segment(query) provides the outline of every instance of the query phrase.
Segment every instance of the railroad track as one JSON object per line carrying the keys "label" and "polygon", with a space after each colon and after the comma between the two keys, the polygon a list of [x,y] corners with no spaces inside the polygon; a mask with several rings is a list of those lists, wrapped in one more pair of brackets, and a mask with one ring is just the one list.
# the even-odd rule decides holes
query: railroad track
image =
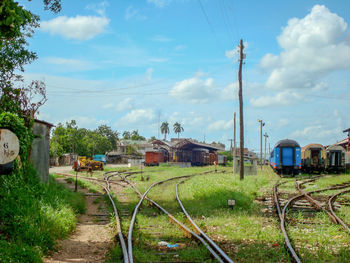
{"label": "railroad track", "polygon": [[229,258],[229,256],[211,239],[202,231],[190,216],[183,205],[179,196],[178,185],[182,183],[184,183],[184,181],[180,181],[182,182],[176,184],[176,198],[182,210],[186,217],[193,227],[197,230],[201,237],[203,237],[212,248],[223,260],[225,262],[233,263],[233,260]]}
{"label": "railroad track", "polygon": [[322,206],[318,201],[313,198],[301,188],[301,186],[307,183],[316,181],[319,177],[318,177],[316,178],[315,178],[307,180],[300,182],[296,180],[295,183],[296,187],[300,194],[302,194],[309,202],[312,205],[318,210],[321,210],[327,214],[330,218],[333,223],[337,223],[337,221],[336,217]]}
{"label": "railroad track", "polygon": [[335,201],[338,196],[343,194],[350,193],[350,190],[344,190],[332,195],[329,199],[328,202],[328,207],[330,212],[336,219],[338,223],[342,225],[347,232],[350,233],[350,229],[348,225],[340,218],[338,217],[334,211],[333,206],[333,205]]}
{"label": "railroad track", "polygon": [[[337,185],[321,189],[311,191],[307,192],[302,191],[302,193],[293,197],[289,199],[288,200],[282,209],[281,208],[278,196],[278,187],[287,182],[283,182],[281,183],[277,182],[274,186],[273,188],[274,196],[274,200],[277,212],[280,219],[280,226],[285,240],[285,244],[294,262],[300,263],[302,262],[300,258],[292,244],[290,240],[285,226],[286,216],[286,212],[289,206],[290,206],[296,201],[302,198],[305,198],[307,194],[308,195],[325,191],[342,189],[350,187],[350,182],[349,184]],[[308,182],[311,182],[315,178],[308,180]]]}
{"label": "railroad track", "polygon": [[111,194],[110,184],[109,179],[111,176],[112,175],[108,176],[105,176],[104,180],[105,180],[107,187],[103,186],[110,200],[113,207],[114,212],[115,216],[116,225],[117,233],[116,235],[118,236],[119,240],[122,250],[123,255],[124,263],[129,263],[129,259],[127,250],[126,243],[124,237],[122,233],[120,218],[115,203]]}
{"label": "railroad track", "polygon": [[[194,227],[200,234],[196,233],[179,221],[170,213],[156,202],[147,197],[147,193],[155,186],[167,182],[191,177],[211,173],[212,171],[205,172],[200,174],[187,175],[178,177],[174,177],[154,183],[142,194],[127,178],[135,174],[139,174],[141,172],[125,172],[112,171],[104,173],[104,179],[80,176],[77,176],[78,178],[91,181],[98,185],[103,189],[104,189],[112,205],[116,224],[116,235],[118,238],[123,254],[123,258],[124,262],[130,263],[134,262],[132,244],[132,233],[136,218],[136,215],[144,199],[148,200],[153,205],[168,216],[170,220],[182,229],[188,237],[191,237],[202,243],[208,250],[213,257],[219,262],[233,262],[210,238],[206,236],[204,232],[198,228]],[[130,229],[129,227],[127,242],[122,232],[121,225],[121,219],[111,193],[112,192],[110,184],[117,184],[125,187],[122,182],[126,183],[139,195],[140,199],[134,210],[130,224]],[[176,184],[177,200],[179,201],[180,207],[184,208],[178,195],[178,187]],[[57,173],[60,175],[67,177],[75,177],[76,175],[71,174]],[[117,180],[112,180],[110,179],[117,176],[121,179]],[[104,182],[107,185],[103,185]]]}
{"label": "railroad track", "polygon": [[[179,221],[170,213],[156,202],[153,200],[147,197],[147,193],[155,186],[167,182],[180,179],[189,178],[197,175],[189,175],[177,177],[169,178],[165,180],[157,182],[153,184],[146,190],[144,194],[143,194],[129,181],[126,178],[119,174],[118,176],[130,186],[139,196],[140,200],[134,211],[129,230],[128,235],[128,246],[129,262],[133,262],[132,247],[132,234],[136,216],[138,210],[144,199],[148,200],[151,204],[158,208],[161,211],[167,215],[171,221],[177,225],[184,231],[186,235],[195,239],[203,244],[208,250],[215,259],[219,262],[233,262],[210,238],[206,236],[202,230],[199,231],[200,234],[197,234],[185,225]],[[178,194],[177,195],[177,199],[180,200]],[[210,173],[207,172],[203,174]]]}

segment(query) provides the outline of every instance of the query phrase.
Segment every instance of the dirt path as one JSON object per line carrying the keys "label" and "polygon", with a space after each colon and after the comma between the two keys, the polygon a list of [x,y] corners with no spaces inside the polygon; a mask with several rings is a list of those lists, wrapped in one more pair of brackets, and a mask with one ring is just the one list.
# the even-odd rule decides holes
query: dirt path
{"label": "dirt path", "polygon": [[[113,246],[113,237],[111,231],[113,230],[108,226],[109,220],[104,201],[99,197],[102,195],[94,194],[90,194],[84,189],[79,189],[79,191],[85,193],[86,197],[86,213],[80,216],[77,225],[77,227],[73,234],[68,239],[59,241],[58,244],[58,251],[49,257],[43,259],[44,263],[52,263],[65,262],[69,263],[76,262],[92,262],[96,263],[105,262],[106,254]],[[67,184],[62,178],[57,180],[69,188],[74,189],[74,184]]]}

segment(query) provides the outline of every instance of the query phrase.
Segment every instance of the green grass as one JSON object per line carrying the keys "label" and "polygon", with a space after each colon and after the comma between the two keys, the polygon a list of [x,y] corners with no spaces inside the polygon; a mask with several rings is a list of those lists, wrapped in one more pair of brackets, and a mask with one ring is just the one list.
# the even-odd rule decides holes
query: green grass
{"label": "green grass", "polygon": [[[348,247],[350,240],[349,236],[340,225],[332,224],[327,214],[321,211],[314,213],[301,212],[297,213],[288,210],[287,217],[287,230],[294,245],[303,262],[348,262],[350,255],[350,251]],[[345,174],[340,175],[329,175],[321,177],[314,182],[304,184],[305,191],[311,191],[328,187],[350,181],[350,176]],[[312,194],[313,197],[319,200],[326,202],[329,196],[341,190],[333,190]],[[343,205],[341,209],[337,214],[349,222],[350,208]],[[289,188],[290,191],[296,191],[294,185],[289,183],[283,186]],[[345,195],[339,198],[350,198]]]}
{"label": "green grass", "polygon": [[[91,193],[97,193],[102,191],[102,187],[101,187],[90,181],[82,179],[78,179],[77,181],[77,185],[82,188],[87,189]],[[65,181],[67,181],[69,183],[75,184],[75,176],[73,179],[73,177],[71,178],[66,178]]]}
{"label": "green grass", "polygon": [[[293,195],[298,193],[295,187],[295,178],[281,178],[274,174],[269,167],[258,168],[258,176],[246,176],[243,181],[239,180],[239,175],[232,175],[232,167],[218,167],[218,172],[214,174],[214,166],[200,167],[180,168],[167,165],[162,165],[158,167],[145,167],[142,174],[144,178],[149,177],[149,181],[141,181],[141,174],[136,174],[129,177],[143,193],[152,183],[172,177],[213,171],[210,174],[192,177],[179,186],[180,196],[185,207],[197,224],[236,262],[291,262],[284,245],[284,239],[281,233],[277,214],[266,212],[266,205],[255,201],[261,197],[271,197],[273,185],[278,181],[286,183],[278,187],[281,192]],[[212,261],[205,248],[188,238],[174,224],[170,223],[167,217],[145,201],[137,218],[134,236],[134,260],[140,262],[171,261],[208,262]],[[322,213],[318,213],[309,219],[308,214],[302,212],[298,213],[288,212],[287,229],[303,262],[347,262],[350,255],[348,246],[350,242],[349,235],[344,234],[340,226],[331,224],[327,216]],[[157,202],[170,212],[180,221],[188,224],[175,199],[175,184],[183,179],[165,183],[155,187],[150,191],[148,196]],[[132,212],[139,199],[135,193],[130,188],[124,188],[122,193],[128,196],[127,202],[116,202],[119,210],[129,211],[130,217],[122,217],[122,224],[123,234],[127,233]],[[350,174],[330,175],[319,179],[314,183],[305,184],[306,190],[314,190],[350,181]],[[117,262],[121,260],[122,255],[118,242],[109,255],[109,262]],[[178,243],[182,246],[175,250],[164,249],[158,246],[158,241],[166,241],[172,244]],[[350,208],[344,206],[337,212],[346,222],[350,223]],[[128,171],[140,171],[139,167],[123,167],[113,170]],[[228,198],[236,200],[236,206],[232,209],[228,208],[227,203]],[[350,193],[339,197],[338,201],[350,199]],[[302,174],[296,178],[302,180],[309,178],[308,174]],[[92,175],[97,178],[102,178],[104,173],[98,172]],[[337,191],[328,191],[319,195],[324,197]],[[307,219],[313,224],[301,224]]]}
{"label": "green grass", "polygon": [[[200,227],[210,236],[235,260],[239,262],[266,262],[267,258],[274,262],[288,262],[289,260],[283,245],[283,240],[279,230],[277,218],[269,218],[260,211],[264,208],[253,202],[256,197],[270,194],[273,185],[279,178],[266,168],[257,176],[247,176],[244,181],[240,181],[237,175],[232,175],[230,167],[218,167],[218,173],[214,173],[214,167],[200,167],[182,168],[165,166],[145,168],[143,176],[150,176],[150,181],[141,181],[141,174],[132,176],[133,181],[141,192],[145,191],[152,183],[171,177],[213,171],[209,175],[195,176],[179,186],[181,198],[188,211]],[[179,228],[170,222],[167,217],[156,209],[148,206],[145,201],[138,216],[134,236],[134,254],[135,260],[140,262],[169,261],[210,262],[213,261],[205,248],[187,238]],[[180,221],[187,224],[184,216],[175,200],[175,184],[181,180],[176,180],[159,185],[150,191],[149,196],[174,215]],[[128,209],[131,213],[139,198],[129,189],[124,189],[124,194],[130,195],[128,204],[118,203],[118,209]],[[158,245],[158,241],[164,241],[174,244],[182,244],[178,250],[162,250]],[[236,207],[232,210],[227,207],[227,199],[236,199]],[[123,221],[122,225],[124,234],[129,230],[129,218]],[[224,169],[227,173],[221,173]]]}
{"label": "green grass", "polygon": [[66,237],[75,227],[76,219],[76,215],[85,211],[85,202],[83,196],[68,190],[59,184],[54,182],[51,176],[49,184],[43,184],[39,183],[34,170],[30,169],[26,174],[14,174],[0,177],[0,223],[0,262],[41,262],[40,258],[50,250],[55,249],[55,240]]}

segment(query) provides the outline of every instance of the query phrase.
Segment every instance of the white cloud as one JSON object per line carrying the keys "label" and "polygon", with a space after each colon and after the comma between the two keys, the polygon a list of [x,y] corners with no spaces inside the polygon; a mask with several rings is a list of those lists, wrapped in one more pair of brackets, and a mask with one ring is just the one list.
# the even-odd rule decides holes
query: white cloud
{"label": "white cloud", "polygon": [[41,22],[41,30],[49,33],[55,35],[57,34],[69,39],[84,40],[91,39],[97,35],[103,33],[105,29],[108,25],[110,21],[107,17],[89,16],[83,16],[77,15],[76,17],[72,17],[60,16],[51,20]]}
{"label": "white cloud", "polygon": [[250,101],[251,105],[255,107],[259,107],[280,106],[284,106],[291,105],[295,103],[301,99],[301,95],[296,92],[286,90],[286,91],[279,92],[273,95],[267,96],[263,96],[256,98],[252,98]]}
{"label": "white cloud", "polygon": [[130,98],[125,98],[125,99],[119,102],[116,108],[116,111],[119,112],[127,110],[131,110],[134,106],[133,105],[132,99]]}
{"label": "white cloud", "polygon": [[233,48],[235,49],[225,51],[225,56],[229,59],[238,59],[239,57],[239,52],[238,54],[239,49],[237,48]]}
{"label": "white cloud", "polygon": [[233,82],[225,87],[221,90],[220,95],[221,99],[226,100],[233,100],[238,98],[238,84],[237,82]]}
{"label": "white cloud", "polygon": [[135,8],[132,6],[128,6],[128,7],[125,12],[125,19],[128,20],[132,19],[141,20],[145,20],[147,17],[141,14],[140,14],[139,10]]}
{"label": "white cloud", "polygon": [[148,68],[146,71],[146,76],[147,80],[151,81],[150,80],[152,79],[152,75],[154,71],[154,69],[152,68]]}
{"label": "white cloud", "polygon": [[75,120],[78,126],[81,127],[98,127],[99,125],[108,124],[109,122],[109,120],[99,120],[94,117],[88,116],[80,116],[74,115],[76,116],[72,116],[63,121],[63,123],[68,122],[70,122],[70,120]]}
{"label": "white cloud", "polygon": [[105,16],[105,11],[106,9],[109,5],[108,1],[103,1],[99,3],[95,3],[89,4],[86,6],[86,9],[95,11],[96,12],[100,15],[103,16]]}
{"label": "white cloud", "polygon": [[56,57],[46,57],[48,58],[44,58],[44,60],[46,63],[64,67],[65,70],[69,70],[80,71],[88,70],[96,68],[96,64],[92,63],[88,61],[83,60],[71,59]]}
{"label": "white cloud", "polygon": [[[231,50],[229,50],[225,51],[225,56],[229,59],[238,60],[240,55],[240,49],[238,45],[237,47],[236,47]],[[244,52],[245,54],[248,47],[248,42],[244,42],[243,44],[244,48]]]}
{"label": "white cloud", "polygon": [[302,138],[307,140],[311,142],[317,142],[317,140],[328,139],[334,137],[338,137],[341,130],[339,127],[332,128],[324,126],[325,125],[314,125],[312,126],[308,126],[303,129],[294,131],[291,136],[297,138]]}
{"label": "white cloud", "polygon": [[[238,97],[238,82],[232,82],[219,91],[220,97],[223,100],[236,100]],[[258,93],[262,90],[263,90],[263,85],[259,83],[253,82],[247,82],[243,81],[242,86],[243,90],[243,94],[245,98]]]}
{"label": "white cloud", "polygon": [[337,70],[350,68],[350,44],[343,40],[347,30],[347,25],[343,18],[334,13],[331,13],[324,5],[315,5],[309,14],[302,19],[294,18],[290,19],[287,26],[283,29],[281,34],[278,38],[278,43],[284,49],[278,56],[271,54],[266,54],[261,60],[260,65],[263,69],[271,72],[266,84],[267,88],[278,89],[314,89],[324,77]]}
{"label": "white cloud", "polygon": [[121,120],[122,123],[135,124],[139,124],[152,123],[155,119],[155,114],[153,110],[151,109],[135,109],[125,115]]}
{"label": "white cloud", "polygon": [[165,36],[159,35],[157,35],[152,38],[151,39],[152,41],[161,42],[169,42],[173,41],[172,39]]}
{"label": "white cloud", "polygon": [[211,77],[205,80],[201,79],[202,73],[197,73],[194,77],[177,82],[171,90],[170,95],[177,99],[187,101],[193,103],[204,103],[209,101],[214,96],[216,96],[214,84],[214,81]]}
{"label": "white cloud", "polygon": [[147,0],[147,3],[150,3],[155,5],[156,7],[161,8],[162,8],[168,5],[173,1],[171,0]]}
{"label": "white cloud", "polygon": [[233,129],[233,120],[227,121],[223,120],[219,120],[209,124],[208,129],[208,131],[221,131],[231,129]]}

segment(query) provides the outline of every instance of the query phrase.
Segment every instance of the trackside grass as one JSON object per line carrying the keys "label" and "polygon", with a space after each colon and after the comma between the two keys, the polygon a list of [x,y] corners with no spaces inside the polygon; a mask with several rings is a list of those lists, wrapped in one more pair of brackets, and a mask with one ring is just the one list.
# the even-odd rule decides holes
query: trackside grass
{"label": "trackside grass", "polygon": [[[254,176],[246,176],[242,182],[237,175],[232,175],[232,167],[218,167],[216,174],[213,167],[202,167],[180,168],[163,165],[159,167],[144,167],[142,174],[135,174],[128,177],[142,193],[152,184],[171,177],[211,172],[205,175],[197,175],[188,179],[180,179],[164,183],[156,186],[149,192],[148,196],[174,215],[178,220],[190,227],[175,198],[175,187],[178,182],[185,181],[179,185],[180,197],[185,207],[198,226],[220,246],[235,262],[291,262],[287,251],[284,246],[284,240],[280,228],[280,223],[272,201],[273,187],[277,181],[286,182],[279,187],[281,201],[282,200],[298,194],[295,185],[295,181],[309,179],[310,175],[303,174],[293,178],[280,178],[267,167],[262,170],[258,169],[258,174]],[[205,248],[188,237],[161,212],[144,201],[136,220],[135,228],[133,234],[133,248],[135,262],[156,262],[160,261],[181,262],[214,262]],[[350,236],[342,230],[341,226],[332,224],[326,214],[320,212],[289,209],[287,213],[287,230],[292,242],[301,258],[302,262],[347,262],[350,257]],[[122,230],[125,235],[128,231],[131,215],[139,199],[137,195],[128,187],[120,188],[114,195],[117,200],[118,211],[128,211],[129,216],[122,216]],[[304,185],[306,191],[315,190],[350,181],[350,174],[342,175],[328,175]],[[117,262],[121,260],[122,253],[118,244],[110,253],[110,262]],[[349,206],[344,206],[335,212],[349,224],[350,214]],[[323,200],[337,191],[329,191],[315,195],[318,200]],[[344,194],[336,200],[350,204],[350,194]],[[177,244],[178,248],[168,248],[159,244],[164,241],[170,244]],[[228,199],[234,199],[236,203],[233,209],[228,207]],[[130,169],[123,167],[121,171],[140,171],[139,167]],[[93,177],[101,177],[103,173],[94,173]]]}
{"label": "trackside grass", "polygon": [[84,212],[85,208],[84,198],[79,194],[69,191],[59,184],[54,182],[51,176],[49,184],[41,184],[36,177],[36,173],[32,168],[24,174],[13,174],[0,177],[0,262],[42,262],[41,257],[49,251],[55,248],[55,240],[66,237],[75,227],[76,219],[76,215]]}

